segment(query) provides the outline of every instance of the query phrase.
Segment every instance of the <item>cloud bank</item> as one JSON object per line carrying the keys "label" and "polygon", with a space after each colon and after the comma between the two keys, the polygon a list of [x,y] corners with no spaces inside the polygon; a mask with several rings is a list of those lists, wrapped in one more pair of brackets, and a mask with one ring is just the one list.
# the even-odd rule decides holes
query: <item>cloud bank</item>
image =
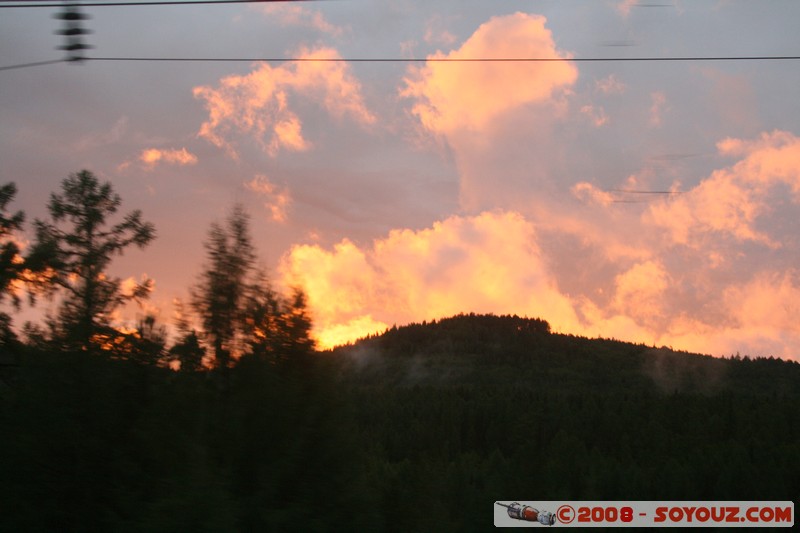
{"label": "cloud bank", "polygon": [[[476,212],[508,203],[511,189],[524,190],[547,181],[551,163],[558,165],[558,152],[551,141],[551,133],[568,108],[567,97],[578,77],[578,70],[572,63],[560,60],[551,62],[428,62],[422,68],[410,68],[400,95],[413,101],[410,112],[418,120],[421,131],[447,146],[460,172],[460,203],[465,210]],[[459,48],[448,53],[437,52],[428,59],[523,58],[567,59],[569,54],[558,50],[544,16],[522,13],[494,17],[480,26]],[[497,172],[499,161],[520,161],[521,166],[514,168],[502,164],[504,172]],[[533,167],[525,163],[537,154],[548,163]],[[603,120],[599,112],[594,120]]]}
{"label": "cloud bank", "polygon": [[[800,273],[780,259],[792,240],[788,229],[767,231],[771,214],[769,199],[788,191],[786,202],[797,213],[800,202],[800,139],[786,132],[770,132],[754,140],[726,139],[718,144],[722,155],[739,157],[732,165],[716,170],[683,195],[656,200],[633,215],[619,217],[605,193],[580,182],[572,190],[595,209],[556,213],[543,210],[528,214],[499,209],[466,216],[451,216],[422,230],[396,230],[364,247],[345,240],[328,249],[318,245],[294,246],[284,257],[281,270],[285,282],[301,284],[307,291],[321,345],[327,347],[382,330],[389,325],[425,320],[465,312],[510,313],[547,318],[556,330],[584,335],[609,337],[717,354],[746,353],[796,358],[800,345],[800,328],[795,318],[800,306]],[[621,225],[638,225],[638,236],[628,239],[628,249],[620,241]],[[576,270],[559,268],[558,257],[569,251]],[[578,235],[579,243],[568,250],[563,243]],[[792,249],[789,258],[797,258],[797,249]],[[582,287],[580,277],[591,279]]]}
{"label": "cloud bank", "polygon": [[560,322],[575,325],[576,319],[568,300],[560,294],[553,278],[546,271],[532,225],[516,212],[487,213],[472,217],[453,216],[421,231],[395,230],[365,250],[345,239],[330,250],[314,245],[295,246],[284,259],[282,267],[284,278],[305,287],[315,319],[317,337],[325,347],[383,329],[386,325],[447,316],[466,310],[499,313],[512,312],[558,316]]}

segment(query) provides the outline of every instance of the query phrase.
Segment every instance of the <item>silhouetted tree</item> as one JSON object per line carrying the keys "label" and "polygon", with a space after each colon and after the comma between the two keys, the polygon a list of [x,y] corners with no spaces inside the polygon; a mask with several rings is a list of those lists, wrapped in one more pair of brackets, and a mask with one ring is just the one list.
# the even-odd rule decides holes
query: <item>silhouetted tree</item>
{"label": "silhouetted tree", "polygon": [[[22,276],[22,262],[19,254],[20,250],[17,244],[11,237],[14,232],[20,230],[24,219],[24,214],[21,210],[13,214],[7,214],[7,205],[13,198],[18,190],[13,182],[0,186],[0,303],[8,293],[15,307],[19,305],[19,296],[10,290],[11,284]],[[11,317],[7,314],[0,311],[0,347],[16,345],[16,336],[11,328]]]}
{"label": "silhouetted tree", "polygon": [[[16,242],[10,238],[13,233],[20,230],[24,219],[24,214],[21,210],[13,214],[7,214],[7,205],[13,198],[18,190],[13,182],[0,186],[0,302],[5,297],[12,283],[20,277],[22,271],[20,251]],[[20,300],[12,293],[12,298],[15,304]]]}
{"label": "silhouetted tree", "polygon": [[290,296],[286,301],[280,317],[279,327],[278,331],[281,351],[288,355],[313,351],[315,344],[311,336],[312,322],[308,312],[305,293],[299,288],[295,288]]}
{"label": "silhouetted tree", "polygon": [[131,332],[126,332],[124,338],[123,349],[120,354],[123,358],[129,359],[144,364],[162,366],[168,364],[168,358],[165,350],[167,335],[166,327],[158,323],[157,316],[149,313],[137,320],[135,329]]}
{"label": "silhouetted tree", "polygon": [[201,322],[204,335],[213,352],[215,363],[218,367],[226,367],[230,364],[232,352],[241,351],[243,325],[245,320],[245,304],[255,259],[255,254],[249,230],[249,218],[241,205],[235,205],[224,225],[212,223],[205,246],[207,253],[207,262],[199,280],[193,289],[191,303]]}
{"label": "silhouetted tree", "polygon": [[271,287],[263,273],[251,287],[247,301],[244,333],[249,353],[260,357],[285,358],[298,353],[307,353],[313,351],[315,345],[310,333],[312,324],[307,309],[305,295],[301,289],[295,288],[289,298],[280,297]]}
{"label": "silhouetted tree", "polygon": [[184,305],[181,300],[177,300],[175,304],[177,316],[175,322],[178,334],[178,339],[168,352],[168,358],[170,362],[179,362],[181,372],[194,372],[203,369],[203,362],[206,352],[200,341],[200,337],[195,328],[191,326],[189,319],[186,314]]}
{"label": "silhouetted tree", "polygon": [[205,355],[205,351],[200,344],[200,341],[196,331],[193,330],[180,337],[178,341],[169,349],[169,357],[171,361],[178,361],[180,364],[180,371],[185,372],[195,372],[202,369],[202,362]]}
{"label": "silhouetted tree", "polygon": [[[285,359],[294,354],[311,352],[315,347],[310,335],[311,321],[306,306],[305,293],[295,288],[289,297],[283,297],[273,290],[265,273],[255,268],[256,258],[249,230],[249,217],[240,205],[236,205],[223,225],[212,223],[206,243],[207,263],[191,294],[191,303],[202,327],[202,339],[211,350],[216,366],[222,369],[231,366],[232,358],[247,354],[274,359]],[[185,323],[179,350],[196,351],[193,344],[192,332]]]}
{"label": "silhouetted tree", "polygon": [[108,276],[106,270],[113,257],[122,254],[131,244],[143,249],[155,237],[155,230],[153,224],[143,221],[141,211],[135,210],[126,215],[121,222],[109,226],[108,218],[117,213],[122,200],[109,182],[101,184],[91,172],[84,170],[69,176],[63,181],[61,193],[52,193],[48,205],[51,221],[35,220],[36,237],[35,244],[26,260],[31,267],[42,270],[46,280],[44,291],[51,292],[59,289],[64,296],[56,322],[58,339],[66,348],[88,350],[100,347],[102,337],[114,331],[110,324],[111,313],[126,301],[147,297],[152,287],[152,281],[146,280],[127,292],[121,291],[121,279]]}
{"label": "silhouetted tree", "polygon": [[261,357],[265,357],[274,353],[274,340],[279,327],[279,317],[281,310],[281,303],[278,295],[271,287],[265,274],[262,272],[257,275],[256,281],[249,288],[245,306],[244,334],[247,340],[247,349],[251,354]]}

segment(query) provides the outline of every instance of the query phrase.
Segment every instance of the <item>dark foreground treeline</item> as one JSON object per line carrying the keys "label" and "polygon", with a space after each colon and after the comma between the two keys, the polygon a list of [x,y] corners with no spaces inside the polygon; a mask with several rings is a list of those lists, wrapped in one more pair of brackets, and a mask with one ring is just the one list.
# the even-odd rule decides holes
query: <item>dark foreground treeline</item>
{"label": "dark foreground treeline", "polygon": [[295,353],[293,360],[275,363],[249,355],[228,372],[183,372],[80,353],[29,353],[2,386],[0,454],[0,531],[316,531],[357,526],[361,505],[371,491],[358,484],[363,462],[347,395],[336,390],[326,362],[309,354]]}
{"label": "dark foreground treeline", "polygon": [[128,360],[109,360],[101,355],[25,351],[0,373],[0,531],[483,531],[492,527],[494,500],[790,500],[800,494],[800,364],[768,359],[716,359],[623,343],[551,334],[545,321],[472,315],[396,329],[331,353],[296,352],[290,357],[247,356],[228,369],[177,372]]}

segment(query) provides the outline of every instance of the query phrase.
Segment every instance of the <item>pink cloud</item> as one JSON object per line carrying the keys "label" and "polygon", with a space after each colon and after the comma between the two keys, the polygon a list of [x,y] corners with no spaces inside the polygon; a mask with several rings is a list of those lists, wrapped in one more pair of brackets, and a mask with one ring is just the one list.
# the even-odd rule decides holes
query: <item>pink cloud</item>
{"label": "pink cloud", "polygon": [[609,118],[602,106],[587,105],[581,106],[581,113],[588,118],[592,125],[599,128],[608,123]]}
{"label": "pink cloud", "polygon": [[606,191],[602,190],[587,182],[579,182],[572,187],[571,190],[572,194],[583,201],[594,203],[607,207],[615,201],[614,195]]}
{"label": "pink cloud", "polygon": [[196,164],[198,160],[196,156],[188,151],[184,148],[179,149],[164,149],[150,148],[142,151],[139,156],[139,161],[150,168],[162,163],[183,166]]}
{"label": "pink cloud", "polygon": [[[780,267],[795,251],[784,249],[786,235],[768,224],[773,196],[789,190],[786,207],[797,210],[800,200],[793,192],[800,181],[800,141],[790,133],[772,131],[753,140],[725,139],[719,143],[721,155],[737,158],[730,166],[718,169],[686,193],[634,206],[615,204],[615,194],[583,181],[570,188],[576,202],[529,199],[527,214],[501,209],[445,218],[425,229],[396,229],[370,243],[360,245],[346,239],[329,248],[316,244],[293,247],[282,260],[281,275],[285,284],[299,284],[307,290],[321,345],[328,346],[382,330],[388,325],[425,320],[465,312],[513,313],[546,318],[556,331],[613,338],[722,355],[736,352],[796,358],[800,347],[800,328],[794,323],[800,297],[800,276],[791,268]],[[632,176],[623,187],[645,187]],[[761,262],[747,256],[760,249]]]}
{"label": "pink cloud", "polygon": [[651,93],[651,105],[649,113],[649,125],[652,127],[660,127],[663,122],[663,117],[664,113],[667,109],[667,104],[666,95],[660,91]]}
{"label": "pink cloud", "polygon": [[569,300],[559,292],[543,261],[533,226],[517,213],[485,213],[472,217],[453,216],[420,231],[398,230],[362,249],[346,239],[330,250],[314,245],[295,246],[283,259],[282,270],[286,282],[300,284],[307,292],[310,306],[316,320],[316,336],[325,345],[342,341],[342,334],[365,335],[384,325],[447,316],[469,309],[478,312],[513,312],[532,315],[547,315],[560,324],[575,325],[577,320]]}
{"label": "pink cloud", "polygon": [[787,132],[777,131],[763,134],[759,139],[752,141],[728,138],[718,144],[720,154],[743,157],[731,167],[715,171],[685,195],[653,204],[646,216],[646,220],[667,230],[673,243],[697,247],[707,243],[711,233],[727,235],[739,241],[753,241],[769,247],[779,247],[780,243],[758,229],[755,223],[770,211],[770,199],[778,186],[788,186],[793,193],[793,203],[800,203],[800,139]]}
{"label": "pink cloud", "polygon": [[[512,201],[528,196],[527,188],[549,179],[552,169],[548,165],[557,164],[563,148],[553,141],[551,131],[564,117],[568,108],[567,98],[578,76],[577,68],[568,61],[540,62],[428,62],[422,68],[410,68],[400,95],[412,100],[411,113],[417,120],[425,139],[434,139],[437,146],[446,146],[460,173],[460,202],[463,209],[473,213],[499,206],[512,209],[523,208]],[[452,59],[497,58],[537,58],[566,59],[570,55],[558,51],[544,16],[517,13],[509,16],[494,17],[484,23],[457,49],[446,54],[439,52],[429,58]],[[529,159],[536,159],[538,164],[528,164]],[[519,168],[509,171],[508,167],[516,164]]]}
{"label": "pink cloud", "polygon": [[[569,62],[524,63],[487,62],[483,63],[461,62],[429,62],[424,67],[412,69],[405,80],[406,87],[400,93],[417,101],[412,110],[426,129],[438,134],[449,135],[461,130],[481,131],[499,116],[527,104],[544,102],[560,91],[573,84],[577,78],[577,69]],[[437,59],[496,58],[568,58],[566,54],[557,52],[550,30],[545,27],[546,20],[543,16],[518,13],[512,15],[492,18],[477,29],[458,49],[446,54],[440,52],[428,57]]]}
{"label": "pink cloud", "polygon": [[657,329],[664,321],[666,317],[665,306],[666,301],[665,294],[672,284],[668,273],[660,262],[652,260],[636,264],[615,278],[615,293],[613,307],[617,313],[632,318],[636,323],[648,326],[652,330]]}
{"label": "pink cloud", "polygon": [[429,44],[442,44],[448,46],[453,45],[457,39],[455,35],[447,29],[442,16],[436,15],[427,21],[425,30],[424,41]]}
{"label": "pink cloud", "polygon": [[270,181],[266,176],[259,175],[244,184],[245,188],[259,195],[263,200],[265,208],[273,221],[282,223],[287,221],[287,211],[291,203],[291,196],[287,187],[280,187]]}
{"label": "pink cloud", "polygon": [[285,26],[295,26],[312,28],[322,33],[328,34],[334,37],[339,37],[344,33],[344,29],[338,26],[332,24],[325,18],[321,12],[297,5],[293,5],[286,3],[272,3],[260,6],[265,14],[271,17],[276,17],[280,23]]}
{"label": "pink cloud", "polygon": [[624,93],[627,87],[624,83],[617,79],[617,78],[614,74],[610,74],[609,76],[595,81],[595,89],[605,95],[620,94]]}
{"label": "pink cloud", "polygon": [[630,14],[631,10],[640,0],[620,0],[615,6],[616,10],[624,17],[627,18]]}
{"label": "pink cloud", "polygon": [[276,155],[280,150],[299,151],[307,150],[311,145],[303,133],[303,122],[291,106],[292,98],[302,98],[318,103],[335,119],[349,118],[362,125],[374,124],[376,117],[365,107],[361,94],[361,85],[351,73],[348,63],[327,60],[340,58],[339,53],[329,47],[301,51],[298,57],[308,61],[292,62],[274,68],[266,63],[257,64],[251,73],[243,76],[233,75],[221,79],[218,87],[203,86],[194,88],[194,96],[203,101],[208,112],[208,120],[201,125],[199,136],[226,150],[232,156],[238,156],[232,137],[243,134],[253,136],[270,155]]}

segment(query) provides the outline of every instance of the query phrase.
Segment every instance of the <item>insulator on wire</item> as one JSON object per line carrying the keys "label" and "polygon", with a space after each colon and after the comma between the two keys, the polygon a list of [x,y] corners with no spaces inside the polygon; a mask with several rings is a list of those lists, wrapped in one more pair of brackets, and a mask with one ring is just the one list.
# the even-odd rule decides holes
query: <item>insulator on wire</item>
{"label": "insulator on wire", "polygon": [[91,16],[80,11],[80,6],[78,2],[65,2],[62,12],[54,14],[53,17],[64,21],[64,27],[54,33],[65,37],[65,41],[63,45],[56,48],[67,52],[66,61],[73,62],[82,62],[85,58],[81,51],[93,48],[93,47],[84,43],[81,36],[91,34],[90,30],[86,29],[81,26],[81,21],[86,20],[91,18]]}

